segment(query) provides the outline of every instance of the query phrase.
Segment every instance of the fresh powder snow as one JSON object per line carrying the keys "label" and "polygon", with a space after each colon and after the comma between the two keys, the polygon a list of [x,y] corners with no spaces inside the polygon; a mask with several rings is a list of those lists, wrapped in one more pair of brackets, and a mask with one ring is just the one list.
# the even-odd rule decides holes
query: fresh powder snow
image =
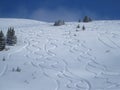
{"label": "fresh powder snow", "polygon": [[[115,20],[111,21],[110,20],[106,21],[93,21],[88,23],[78,22],[66,22],[65,25],[59,26],[54,26],[53,27],[54,23],[50,23],[24,19],[8,19],[0,18],[0,29],[4,32],[5,36],[9,27],[14,27],[16,33],[17,39],[17,44],[14,46],[6,46],[7,50],[0,51],[0,90],[120,90],[120,21]],[[85,26],[85,30],[83,32],[82,28],[83,24]],[[19,66],[20,72],[15,71]],[[76,28],[79,23],[80,28]],[[5,59],[3,62],[3,57]]]}

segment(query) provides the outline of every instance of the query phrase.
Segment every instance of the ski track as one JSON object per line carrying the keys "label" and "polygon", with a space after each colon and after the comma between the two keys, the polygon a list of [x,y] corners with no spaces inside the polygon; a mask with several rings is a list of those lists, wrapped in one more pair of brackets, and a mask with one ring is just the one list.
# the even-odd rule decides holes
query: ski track
{"label": "ski track", "polygon": [[[89,83],[90,82],[78,76],[77,76],[68,70],[68,63],[65,60],[63,60],[66,65],[65,67],[65,73],[62,74],[69,80],[70,83],[66,85],[68,88],[74,88],[75,90],[91,90],[91,84]],[[84,86],[84,89],[81,88],[77,86],[77,84],[74,87],[70,87],[69,85],[72,84],[74,85],[74,83],[73,82],[74,80],[77,80],[77,82],[76,83],[79,83],[79,82],[85,82],[86,83],[86,86]],[[66,75],[66,73],[69,73],[69,75]],[[83,85],[84,83],[82,83]],[[71,75],[69,76],[69,75]],[[77,77],[77,78],[76,78]]]}
{"label": "ski track", "polygon": [[[25,44],[23,47],[18,50],[8,54],[7,56],[7,60],[9,60],[13,55],[13,54],[23,51],[21,50],[26,50],[27,53],[24,56],[29,59],[32,59],[29,61],[31,65],[39,70],[40,68],[41,70],[43,75],[48,78],[56,82],[56,85],[54,90],[62,90],[61,85],[63,85],[64,83],[61,82],[62,79],[67,81],[64,88],[67,90],[92,90],[93,86],[91,85],[90,81],[73,73],[70,69],[69,66],[68,61],[60,57],[53,51],[58,48],[57,42],[59,42],[59,39],[52,39],[52,34],[48,35],[46,33],[46,32],[42,30],[41,32],[37,33],[33,32],[32,30],[28,32],[21,30],[18,32],[23,34],[28,33],[28,36],[25,36],[23,43]],[[110,89],[114,87],[119,89],[120,87],[120,82],[118,83],[111,81],[109,77],[113,77],[120,76],[120,73],[114,73],[107,71],[107,69],[108,67],[97,62],[96,57],[91,54],[92,50],[92,48],[87,47],[85,41],[79,39],[75,39],[73,36],[74,31],[73,33],[69,30],[66,35],[66,31],[64,32],[63,32],[62,36],[63,36],[65,40],[62,45],[68,48],[69,52],[65,52],[71,54],[76,54],[77,52],[77,57],[76,57],[79,63],[83,62],[87,63],[86,64],[84,68],[87,72],[94,74],[94,78],[98,79],[102,79],[106,81],[106,83],[107,83],[111,84],[107,87],[100,89],[102,88],[96,89],[99,90],[106,90]],[[110,33],[114,36],[111,36],[107,33],[105,32],[104,34],[98,33],[98,37],[97,39],[103,44],[111,49],[120,48],[120,46],[115,42],[110,38],[112,38],[116,37],[120,39],[120,35],[115,33]],[[36,40],[38,37],[38,39],[44,36],[44,34],[48,36],[45,43],[44,42],[44,47],[43,49],[38,45],[42,42]],[[15,27],[20,29],[24,28],[40,26],[39,25],[30,24],[32,25],[19,26]],[[7,70],[8,66],[6,63],[3,69],[1,73],[0,71],[0,77],[2,77],[5,73]],[[56,74],[52,76],[47,73],[47,70],[53,70]],[[31,57],[31,55],[37,56],[35,58]],[[29,84],[28,80],[25,80],[26,83]],[[36,37],[36,39],[32,39],[35,35]],[[40,52],[44,52],[43,54],[39,54]],[[34,76],[34,71],[32,74],[33,78]],[[46,60],[41,60],[43,58]],[[61,68],[59,67],[56,66],[61,66]],[[112,43],[112,47],[111,45],[110,43]],[[42,35],[39,34],[43,33],[42,34]],[[106,39],[107,41],[107,42],[105,41]],[[33,49],[30,48],[35,48]],[[29,40],[28,38],[29,36]],[[32,43],[33,42],[35,43]],[[44,54],[46,55],[43,55]],[[53,59],[54,58],[56,59]]]}
{"label": "ski track", "polygon": [[[53,49],[57,48],[57,46],[54,42],[53,44],[52,41],[58,41],[55,39],[56,40],[52,39],[49,39],[48,37],[47,42],[44,46],[44,49],[48,55],[52,56],[56,56],[56,54],[52,52]],[[48,48],[48,45],[52,45],[52,47]]]}
{"label": "ski track", "polygon": [[[17,48],[19,49],[11,52],[12,53],[7,53],[7,54],[5,58],[8,62],[14,53],[15,54],[21,51],[27,47],[28,46],[24,40],[25,45],[21,48]],[[9,65],[7,63],[3,63],[5,64],[3,69],[1,73],[0,72],[0,77],[4,75],[5,73],[6,71],[7,73],[8,67]]]}
{"label": "ski track", "polygon": [[0,73],[0,77],[2,77],[6,72],[8,68],[8,66],[9,65],[5,64],[3,69]]}
{"label": "ski track", "polygon": [[[70,50],[68,50],[72,53],[75,53],[77,51],[82,52],[80,56],[80,58],[78,58],[78,61],[82,62],[80,61],[83,59],[88,59],[89,61],[86,66],[85,68],[86,70],[87,71],[94,74],[95,75],[94,78],[97,77],[99,77],[99,75],[104,74],[106,71],[107,73],[107,67],[98,63],[95,61],[96,57],[95,57],[91,55],[90,55],[89,51],[93,50],[89,48],[88,48],[83,44],[85,43],[81,43],[81,46],[87,49],[87,52],[85,52],[81,50],[77,50],[76,47],[77,46],[73,46],[70,44],[73,44],[69,42],[70,46],[69,44],[70,48]],[[108,45],[110,44],[104,43],[106,42],[102,40],[99,38],[103,36],[99,35],[101,36],[97,39],[100,41],[105,45],[108,47],[113,48],[115,47]],[[108,81],[111,85],[118,86],[120,85],[118,83],[114,83],[110,82],[108,78],[103,78],[106,80],[106,84]],[[110,42],[119,48],[119,46],[117,44],[107,37],[106,37]],[[81,48],[80,45],[77,44],[78,47]],[[86,56],[90,56],[91,57],[86,57]],[[68,87],[70,88],[69,84]],[[113,77],[115,77],[114,74]],[[108,88],[107,86],[106,90]],[[64,45],[66,45],[65,43]]]}
{"label": "ski track", "polygon": [[[113,48],[111,49],[120,48],[120,46],[119,45],[115,43],[116,42],[112,40],[109,38],[114,38],[107,32],[103,33],[98,33],[99,35],[98,36],[98,40],[102,43],[108,47]],[[106,43],[109,41],[111,44]],[[103,40],[107,39],[107,42]],[[117,34],[114,34],[116,36],[117,35],[118,36]],[[114,33],[110,33],[112,34]],[[103,39],[102,40],[102,38],[103,38]],[[111,47],[111,45],[112,45],[112,46]],[[119,38],[120,38],[120,37],[119,37]]]}
{"label": "ski track", "polygon": [[[114,73],[107,71],[107,67],[98,63],[95,62],[96,64],[102,67],[101,70],[101,72],[100,73],[96,72],[93,72],[97,70],[95,70],[93,71],[92,69],[88,70],[87,68],[87,70],[95,74],[95,78],[99,78],[106,80],[106,84],[107,83],[111,84],[107,87],[102,89],[103,90],[107,90],[114,87],[115,88],[120,88],[119,85],[120,87],[120,83],[114,83],[114,81],[110,81],[110,77],[109,79],[108,76],[114,77],[115,78],[116,77],[116,73],[114,71]],[[119,48],[120,48],[120,47],[117,43],[116,45],[116,42],[111,39],[114,38],[115,37],[120,38],[118,34],[114,33],[111,33],[106,32],[104,33],[99,33],[98,38],[98,40],[106,46],[112,49]],[[88,62],[89,65],[88,66],[93,68],[93,69],[97,68],[98,69],[98,67],[96,67],[95,63],[94,65],[92,65],[89,63]],[[103,40],[107,39],[108,42],[111,42],[109,44],[105,41]],[[120,76],[120,73],[117,75]],[[107,77],[104,77],[105,74]],[[110,34],[111,34],[113,35],[111,36]],[[101,77],[102,75],[102,78]],[[114,37],[113,36],[114,35]]]}

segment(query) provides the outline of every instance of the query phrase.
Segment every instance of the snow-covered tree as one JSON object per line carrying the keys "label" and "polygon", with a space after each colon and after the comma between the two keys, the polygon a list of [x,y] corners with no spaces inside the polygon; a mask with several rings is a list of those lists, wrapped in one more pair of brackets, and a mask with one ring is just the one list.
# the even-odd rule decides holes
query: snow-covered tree
{"label": "snow-covered tree", "polygon": [[0,51],[4,50],[5,48],[5,39],[4,35],[2,31],[0,31]]}
{"label": "snow-covered tree", "polygon": [[83,22],[91,22],[92,20],[90,17],[86,16],[83,18]]}
{"label": "snow-covered tree", "polygon": [[11,28],[8,28],[6,39],[6,43],[9,45],[13,45],[17,43],[17,38],[15,34],[14,28],[10,27]]}
{"label": "snow-covered tree", "polygon": [[64,20],[57,20],[59,21],[55,21],[54,26],[60,26],[65,24]]}

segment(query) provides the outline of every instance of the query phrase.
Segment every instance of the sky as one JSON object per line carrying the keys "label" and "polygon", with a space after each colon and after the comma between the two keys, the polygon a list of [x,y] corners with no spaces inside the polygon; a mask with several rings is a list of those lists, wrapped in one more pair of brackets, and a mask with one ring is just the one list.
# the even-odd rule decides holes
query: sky
{"label": "sky", "polygon": [[0,18],[21,18],[32,19],[44,21],[54,21],[59,19],[63,19],[67,21],[75,21],[79,19],[82,19],[85,15],[89,16],[94,19],[100,19],[98,20],[108,19],[112,20],[116,19],[120,19],[120,0],[0,0]]}

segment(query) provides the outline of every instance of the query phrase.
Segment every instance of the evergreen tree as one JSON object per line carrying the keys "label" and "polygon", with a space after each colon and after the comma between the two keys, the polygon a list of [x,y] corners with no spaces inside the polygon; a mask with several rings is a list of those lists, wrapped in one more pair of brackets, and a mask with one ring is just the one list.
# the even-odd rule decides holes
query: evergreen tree
{"label": "evergreen tree", "polygon": [[0,51],[4,50],[5,48],[5,39],[4,35],[2,31],[0,31]]}
{"label": "evergreen tree", "polygon": [[83,25],[82,30],[85,30],[85,26],[84,27]]}
{"label": "evergreen tree", "polygon": [[14,28],[10,27],[11,28],[8,28],[7,34],[6,43],[9,45],[13,45],[17,43],[17,36],[16,38]]}
{"label": "evergreen tree", "polygon": [[65,24],[64,20],[57,20],[59,21],[55,21],[54,26],[60,26]]}
{"label": "evergreen tree", "polygon": [[21,72],[21,69],[18,67],[17,66],[16,72]]}
{"label": "evergreen tree", "polygon": [[90,17],[86,16],[83,18],[83,22],[91,22],[92,20]]}
{"label": "evergreen tree", "polygon": [[80,28],[80,25],[78,23],[77,28]]}

